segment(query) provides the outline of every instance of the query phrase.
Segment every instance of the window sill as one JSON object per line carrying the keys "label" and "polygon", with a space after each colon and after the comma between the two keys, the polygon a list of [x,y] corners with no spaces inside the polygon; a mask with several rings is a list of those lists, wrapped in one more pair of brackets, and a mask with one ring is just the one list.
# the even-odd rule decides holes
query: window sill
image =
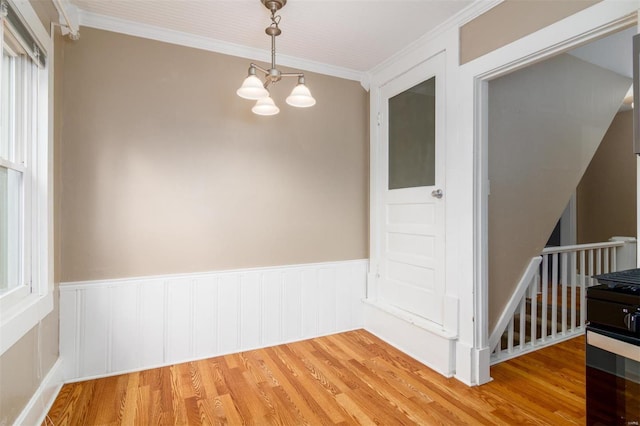
{"label": "window sill", "polygon": [[30,330],[34,327],[47,315],[53,310],[53,296],[51,290],[44,295],[30,295],[9,310],[1,313],[0,322],[0,356],[17,342]]}

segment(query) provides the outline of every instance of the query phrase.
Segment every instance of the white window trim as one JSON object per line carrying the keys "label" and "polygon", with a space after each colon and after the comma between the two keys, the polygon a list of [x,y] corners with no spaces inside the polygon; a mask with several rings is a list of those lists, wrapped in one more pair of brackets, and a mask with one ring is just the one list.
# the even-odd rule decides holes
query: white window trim
{"label": "white window trim", "polygon": [[44,131],[38,131],[37,138],[38,149],[35,158],[35,181],[32,187],[38,189],[31,194],[32,198],[33,229],[36,235],[32,238],[31,255],[32,293],[11,306],[0,311],[0,356],[11,347],[53,310],[53,208],[53,180],[52,176],[53,152],[52,146],[53,134],[53,96],[53,42],[48,32],[42,24],[29,2],[25,0],[7,0],[11,5],[24,19],[34,36],[41,45],[48,59],[45,69],[38,74],[39,86],[42,90],[37,107],[38,115],[37,128]]}

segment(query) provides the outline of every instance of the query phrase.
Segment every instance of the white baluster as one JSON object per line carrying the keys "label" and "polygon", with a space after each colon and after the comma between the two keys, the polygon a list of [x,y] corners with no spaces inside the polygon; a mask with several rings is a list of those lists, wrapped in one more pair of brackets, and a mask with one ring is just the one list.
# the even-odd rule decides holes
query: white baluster
{"label": "white baluster", "polygon": [[566,334],[567,328],[567,317],[568,303],[567,299],[568,283],[568,257],[566,252],[561,253],[561,272],[562,270],[561,283],[562,294],[561,301],[562,305],[561,308],[561,328],[562,334]]}
{"label": "white baluster", "polygon": [[510,355],[513,351],[514,330],[514,318],[512,318],[509,324],[508,330],[508,334],[507,351]]}
{"label": "white baluster", "polygon": [[541,327],[541,341],[545,342],[548,334],[547,329],[547,320],[548,298],[548,289],[549,279],[548,281],[549,254],[544,254],[542,264],[543,265],[542,272],[542,284],[541,319],[542,320]]}
{"label": "white baluster", "polygon": [[520,352],[524,350],[526,338],[526,299],[527,294],[526,291],[522,298],[520,305],[519,331],[520,334],[519,339],[519,346]]}
{"label": "white baluster", "polygon": [[536,276],[534,283],[530,288],[530,341],[532,346],[536,346],[537,334],[537,287],[540,281],[538,276]]}
{"label": "white baluster", "polygon": [[[576,326],[576,306],[579,302],[576,299],[576,272],[575,268],[572,268],[570,277],[571,293],[571,307],[570,330],[573,332]],[[571,265],[575,267],[576,263],[576,257],[577,253],[572,251],[571,256]]]}
{"label": "white baluster", "polygon": [[551,330],[551,337],[555,339],[557,332],[557,310],[558,282],[558,254],[553,252],[552,259],[552,287],[551,289],[552,293],[551,295],[552,299]]}
{"label": "white baluster", "polygon": [[594,277],[593,279],[594,271],[594,257],[593,250],[589,250],[588,253],[589,254],[588,259],[589,264],[588,269],[589,272],[588,277],[589,286],[592,286],[594,282]]}
{"label": "white baluster", "polygon": [[[543,347],[562,339],[576,335],[583,331],[586,319],[586,292],[589,286],[598,284],[593,276],[617,271],[617,247],[622,245],[615,242],[605,242],[570,246],[545,248],[541,255],[542,261],[528,285],[514,310],[514,314],[505,328],[502,339],[507,338],[507,342],[496,345],[492,355],[492,360],[507,359],[522,353],[529,342],[531,347]],[[518,327],[519,337],[518,342],[514,340],[516,327]],[[527,314],[531,320],[527,328]],[[542,325],[538,332],[538,320]],[[516,315],[520,316],[516,323]]]}
{"label": "white baluster", "polygon": [[581,249],[580,254],[580,298],[581,302],[580,309],[580,328],[584,327],[586,320],[586,273],[585,275],[586,266],[585,251]]}

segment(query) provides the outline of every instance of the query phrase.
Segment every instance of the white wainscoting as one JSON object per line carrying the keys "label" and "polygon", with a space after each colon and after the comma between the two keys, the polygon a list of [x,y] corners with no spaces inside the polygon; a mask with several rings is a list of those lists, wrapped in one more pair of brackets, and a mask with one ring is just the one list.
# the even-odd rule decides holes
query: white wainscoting
{"label": "white wainscoting", "polygon": [[364,325],[362,301],[366,296],[366,283],[368,260],[349,261],[155,277],[64,283],[60,284],[60,350],[67,382],[150,368],[290,342],[360,328]]}

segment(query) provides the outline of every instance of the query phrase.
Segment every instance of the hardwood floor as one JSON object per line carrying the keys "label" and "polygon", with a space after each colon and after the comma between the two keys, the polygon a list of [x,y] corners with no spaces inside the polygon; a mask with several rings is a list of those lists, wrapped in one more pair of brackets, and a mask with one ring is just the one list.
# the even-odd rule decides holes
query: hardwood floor
{"label": "hardwood floor", "polygon": [[46,425],[185,425],[189,424],[268,425],[349,425],[353,424],[418,425],[497,425],[534,424],[543,425],[584,424],[584,338],[580,337],[494,366],[491,371],[494,381],[483,386],[470,388],[454,379],[446,379],[365,331],[359,330],[331,336],[129,374],[65,385],[47,416]]}

